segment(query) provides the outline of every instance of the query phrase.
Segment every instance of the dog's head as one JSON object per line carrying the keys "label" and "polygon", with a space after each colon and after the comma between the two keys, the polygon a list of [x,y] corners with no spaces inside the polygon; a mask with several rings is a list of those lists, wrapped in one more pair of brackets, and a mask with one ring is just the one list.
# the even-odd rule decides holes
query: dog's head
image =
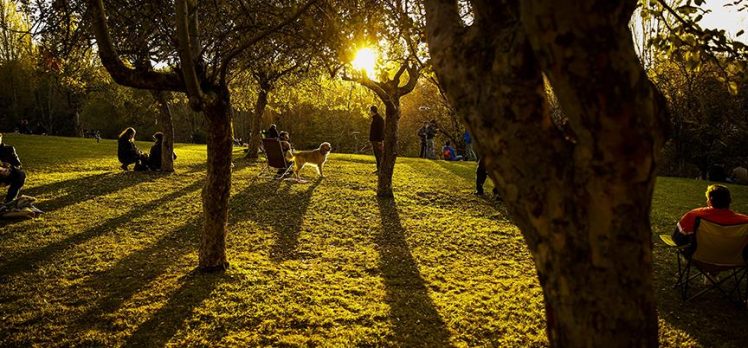
{"label": "dog's head", "polygon": [[321,153],[324,155],[328,154],[331,150],[331,146],[330,143],[326,142],[325,142],[321,144],[319,148]]}

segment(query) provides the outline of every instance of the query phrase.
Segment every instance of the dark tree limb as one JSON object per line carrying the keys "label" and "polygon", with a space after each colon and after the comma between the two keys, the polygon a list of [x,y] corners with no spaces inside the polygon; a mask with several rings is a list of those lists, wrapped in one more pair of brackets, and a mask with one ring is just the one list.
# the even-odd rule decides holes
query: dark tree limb
{"label": "dark tree limb", "polygon": [[92,14],[92,25],[98,46],[99,50],[99,55],[104,66],[113,78],[118,84],[134,88],[184,92],[185,88],[184,84],[179,75],[175,73],[156,72],[151,70],[141,71],[126,66],[120,58],[110,36],[106,16],[106,11],[102,0],[89,0],[90,9]]}

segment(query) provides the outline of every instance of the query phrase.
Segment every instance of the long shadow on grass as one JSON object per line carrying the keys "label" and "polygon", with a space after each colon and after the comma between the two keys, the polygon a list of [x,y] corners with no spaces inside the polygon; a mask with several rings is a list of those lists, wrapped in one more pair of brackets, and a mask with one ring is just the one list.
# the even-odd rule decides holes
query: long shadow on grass
{"label": "long shadow on grass", "polygon": [[82,296],[86,292],[96,292],[94,296],[85,296],[88,302],[95,302],[85,313],[79,316],[77,327],[81,332],[96,326],[101,326],[105,330],[112,327],[104,316],[114,311],[163,273],[186,252],[191,249],[196,250],[199,243],[199,233],[200,219],[194,218],[182,226],[166,233],[154,243],[145,248],[134,252],[121,259],[110,269],[90,277],[81,285],[72,289],[77,295],[70,296]]}
{"label": "long shadow on grass", "polygon": [[456,163],[466,163],[464,162],[450,162],[441,160],[437,160],[432,162],[438,165],[452,173],[465,179],[469,181],[475,179],[476,174],[477,162],[471,162],[476,165],[469,167],[465,167]]}
{"label": "long shadow on grass", "polygon": [[375,239],[380,256],[379,266],[383,276],[387,291],[386,300],[390,307],[390,320],[392,324],[395,337],[400,346],[411,347],[417,346],[432,347],[450,346],[449,341],[449,334],[443,321],[428,294],[426,284],[411,253],[405,237],[406,232],[401,223],[395,202],[391,199],[378,198],[378,202],[382,225],[382,233]]}
{"label": "long shadow on grass", "polygon": [[31,270],[40,263],[57,258],[58,254],[63,252],[69,248],[93,238],[103,235],[132,220],[148,213],[162,205],[182,196],[186,195],[199,189],[202,185],[202,181],[196,181],[196,182],[184,188],[166,195],[141,206],[136,207],[125,214],[105,221],[92,227],[85,231],[70,236],[62,240],[50,244],[38,249],[23,254],[1,265],[0,266],[0,279]]}
{"label": "long shadow on grass", "polygon": [[[129,347],[157,347],[166,345],[179,329],[185,325],[185,321],[193,314],[195,308],[199,307],[212,293],[220,284],[230,281],[230,277],[222,273],[205,274],[194,271],[181,279],[181,285],[172,295],[166,304],[155,313],[134,332],[127,340],[124,346]],[[223,332],[217,332],[213,329],[211,335],[223,336]]]}
{"label": "long shadow on grass", "polygon": [[[299,236],[304,217],[314,191],[323,179],[319,178],[301,192],[290,192],[291,185],[303,185],[301,184],[291,184],[287,182],[278,183],[274,182],[269,183],[261,179],[255,180],[243,191],[233,196],[231,202],[232,208],[230,216],[232,222],[250,219],[264,226],[271,226],[275,232],[275,242],[271,248],[270,253],[271,259],[277,262],[298,258],[299,254],[297,250]],[[280,184],[282,189],[278,190]]]}
{"label": "long shadow on grass", "polygon": [[92,198],[106,195],[145,182],[155,181],[161,175],[154,173],[144,173],[120,172],[118,173],[106,173],[69,180],[32,188],[24,191],[22,193],[30,196],[34,196],[61,191],[65,192],[51,199],[36,204],[44,211],[49,212],[79,203]]}

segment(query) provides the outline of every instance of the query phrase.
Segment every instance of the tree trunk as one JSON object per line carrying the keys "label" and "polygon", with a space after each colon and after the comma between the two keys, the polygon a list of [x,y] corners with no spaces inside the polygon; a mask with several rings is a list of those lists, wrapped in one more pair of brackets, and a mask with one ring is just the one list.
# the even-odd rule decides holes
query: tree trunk
{"label": "tree trunk", "polygon": [[251,119],[251,134],[248,151],[245,157],[251,159],[257,159],[259,147],[262,140],[262,136],[261,132],[262,128],[262,120],[264,111],[268,101],[269,89],[263,88],[261,86],[254,110],[254,112],[250,115]]}
{"label": "tree trunk", "polygon": [[399,102],[396,98],[391,98],[392,102],[385,103],[386,112],[385,115],[384,145],[383,156],[380,166],[378,176],[377,196],[382,197],[394,197],[392,186],[392,181],[396,159],[398,154],[398,133],[400,113]]}
{"label": "tree trunk", "polygon": [[161,164],[161,170],[164,172],[174,172],[174,160],[173,156],[174,150],[174,133],[172,115],[167,96],[168,96],[167,92],[161,91],[151,91],[159,106],[158,120],[161,126],[161,131],[164,135],[162,143]]}
{"label": "tree trunk", "polygon": [[224,90],[212,103],[205,105],[204,112],[208,120],[209,131],[207,139],[208,165],[206,182],[202,192],[203,207],[205,218],[199,253],[199,268],[206,271],[226,270],[229,265],[227,260],[225,243],[227,230],[228,210],[231,182],[232,145],[231,130],[231,108],[228,90]]}
{"label": "tree trunk", "polygon": [[[652,280],[651,234],[649,216],[655,173],[655,161],[664,139],[663,105],[638,63],[627,24],[631,9],[618,2],[589,0],[574,4],[579,10],[569,11],[570,0],[507,1],[505,6],[476,7],[475,25],[462,30],[458,13],[443,0],[429,0],[427,4],[428,38],[435,70],[452,104],[464,119],[515,222],[521,230],[534,259],[545,300],[549,342],[553,347],[657,346],[657,321]],[[545,103],[543,72],[547,75],[569,120],[569,130],[566,135],[554,125]]]}

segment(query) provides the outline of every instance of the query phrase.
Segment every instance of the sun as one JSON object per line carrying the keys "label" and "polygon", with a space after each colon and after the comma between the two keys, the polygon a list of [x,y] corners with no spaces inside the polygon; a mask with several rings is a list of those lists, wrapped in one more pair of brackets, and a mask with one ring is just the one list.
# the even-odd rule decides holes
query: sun
{"label": "sun", "polygon": [[368,77],[372,78],[375,74],[375,69],[377,58],[377,53],[374,49],[370,48],[362,48],[357,51],[354,59],[351,63],[354,69],[364,71]]}

